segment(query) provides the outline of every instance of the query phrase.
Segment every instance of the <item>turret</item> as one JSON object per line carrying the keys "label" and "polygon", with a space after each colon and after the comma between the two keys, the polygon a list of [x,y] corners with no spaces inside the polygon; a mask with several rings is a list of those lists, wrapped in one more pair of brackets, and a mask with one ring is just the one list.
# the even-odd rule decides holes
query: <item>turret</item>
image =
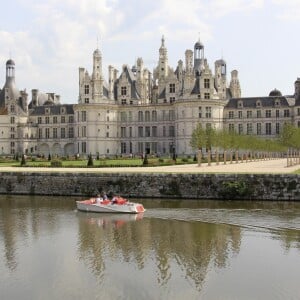
{"label": "turret", "polygon": [[101,98],[103,95],[103,87],[102,68],[102,59],[101,52],[98,50],[100,49],[96,49],[93,54],[93,72],[92,76],[93,86],[92,92],[93,90],[93,102],[99,102]]}
{"label": "turret", "polygon": [[296,105],[300,105],[300,78],[297,78],[297,79],[294,84],[295,90],[295,95]]}
{"label": "turret", "polygon": [[221,97],[219,98],[225,99],[226,97],[226,72],[227,74],[226,66],[226,62],[222,59],[215,61],[215,84],[218,94]]}
{"label": "turret", "polygon": [[168,60],[167,49],[165,46],[165,40],[163,35],[162,37],[160,50],[159,48],[159,58],[158,75],[159,79],[163,79],[167,77],[168,75]]}
{"label": "turret", "polygon": [[204,65],[204,46],[200,41],[200,39],[195,43],[194,48],[194,71],[196,76],[200,76],[202,69],[203,71]]}
{"label": "turret", "polygon": [[238,76],[238,72],[237,70],[233,70],[231,73],[230,89],[231,94],[233,98],[240,98],[241,96],[241,90],[239,81]]}

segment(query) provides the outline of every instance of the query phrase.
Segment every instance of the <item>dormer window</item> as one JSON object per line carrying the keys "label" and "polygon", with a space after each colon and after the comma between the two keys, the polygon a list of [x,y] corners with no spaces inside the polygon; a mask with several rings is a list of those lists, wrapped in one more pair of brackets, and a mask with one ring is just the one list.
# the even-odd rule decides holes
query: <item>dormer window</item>
{"label": "dormer window", "polygon": [[121,89],[121,96],[126,96],[127,94],[127,90],[126,86],[122,86]]}
{"label": "dormer window", "polygon": [[66,112],[66,111],[65,107],[61,107],[60,110],[60,114],[65,114]]}
{"label": "dormer window", "polygon": [[243,102],[242,101],[238,101],[238,108],[242,108],[243,106]]}
{"label": "dormer window", "polygon": [[15,106],[13,105],[11,105],[10,108],[11,113],[14,113],[15,111]]}
{"label": "dormer window", "polygon": [[171,93],[175,93],[175,85],[176,84],[172,83],[169,85],[169,92]]}
{"label": "dormer window", "polygon": [[45,108],[45,114],[50,114],[50,108]]}
{"label": "dormer window", "polygon": [[280,101],[279,100],[275,100],[275,105],[276,107],[280,106]]}
{"label": "dormer window", "polygon": [[261,107],[261,102],[262,101],[258,100],[256,102],[256,107]]}

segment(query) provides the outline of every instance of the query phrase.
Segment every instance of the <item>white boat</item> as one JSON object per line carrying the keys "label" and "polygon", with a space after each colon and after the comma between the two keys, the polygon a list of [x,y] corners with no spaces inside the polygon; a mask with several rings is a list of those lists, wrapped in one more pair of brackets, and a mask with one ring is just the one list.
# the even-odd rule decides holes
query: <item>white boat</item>
{"label": "white boat", "polygon": [[96,199],[92,198],[87,200],[80,201],[76,201],[77,207],[78,210],[83,211],[91,212],[104,213],[130,213],[132,214],[143,213],[145,210],[142,204],[130,202],[123,198],[120,197],[113,202],[109,200],[105,200],[100,203],[96,203]]}

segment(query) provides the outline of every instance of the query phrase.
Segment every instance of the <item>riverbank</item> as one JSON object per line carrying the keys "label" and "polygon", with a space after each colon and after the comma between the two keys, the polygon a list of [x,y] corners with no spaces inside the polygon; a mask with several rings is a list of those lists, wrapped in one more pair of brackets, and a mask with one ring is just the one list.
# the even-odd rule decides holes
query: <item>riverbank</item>
{"label": "riverbank", "polygon": [[88,167],[84,168],[67,168],[43,167],[39,168],[33,167],[0,167],[0,172],[19,172],[49,173],[47,172],[56,173],[103,173],[107,174],[116,173],[125,174],[140,173],[161,173],[178,174],[182,173],[184,174],[188,173],[192,174],[205,173],[234,173],[241,174],[239,173],[256,174],[285,174],[292,173],[300,168],[300,165],[298,165],[287,167],[287,159],[275,159],[271,160],[266,160],[242,162],[237,163],[235,162],[227,162],[225,165],[222,161],[218,165],[212,162],[210,166],[206,163],[202,163],[200,167],[196,164],[176,165],[152,167],[134,167],[126,168],[122,167],[108,168],[105,167],[101,168]]}
{"label": "riverbank", "polygon": [[196,165],[178,165],[158,167],[126,168],[29,168],[4,167],[0,169],[0,194],[7,194],[59,195],[88,197],[102,191],[118,193],[126,197],[143,198],[168,198],[191,199],[230,199],[259,200],[300,201],[300,175],[292,174],[300,166],[286,167],[286,159],[274,160],[226,164],[213,165],[202,164],[200,167]]}

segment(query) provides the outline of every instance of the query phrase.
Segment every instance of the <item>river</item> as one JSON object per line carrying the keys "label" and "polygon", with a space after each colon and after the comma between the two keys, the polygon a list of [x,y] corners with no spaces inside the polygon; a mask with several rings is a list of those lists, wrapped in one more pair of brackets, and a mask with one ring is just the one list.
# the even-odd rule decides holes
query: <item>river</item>
{"label": "river", "polygon": [[139,200],[147,210],[143,215],[114,215],[77,212],[75,202],[79,198],[69,197],[22,196],[12,196],[0,195],[0,283],[1,299],[7,300],[16,299],[52,299],[131,299],[205,299],[239,300],[248,299],[300,299],[300,202],[278,202],[175,200],[157,199]]}

